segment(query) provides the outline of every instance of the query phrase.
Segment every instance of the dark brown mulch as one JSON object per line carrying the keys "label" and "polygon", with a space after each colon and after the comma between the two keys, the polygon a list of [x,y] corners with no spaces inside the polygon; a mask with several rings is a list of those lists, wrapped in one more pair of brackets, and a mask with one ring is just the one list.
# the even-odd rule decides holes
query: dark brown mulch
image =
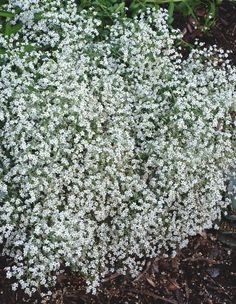
{"label": "dark brown mulch", "polygon": [[180,28],[184,35],[184,40],[189,43],[193,42],[197,39],[206,43],[206,45],[216,45],[221,48],[232,51],[230,58],[235,65],[236,63],[236,2],[230,1],[223,1],[222,5],[219,7],[218,16],[219,17],[215,19],[215,23],[209,32],[208,29],[204,32],[198,29],[203,25],[204,22],[201,22],[207,14],[207,10],[204,6],[197,8],[196,14],[199,19],[199,27],[195,28],[196,22],[191,16],[186,18],[177,13],[174,23],[174,27]]}
{"label": "dark brown mulch", "polygon": [[[95,296],[86,293],[86,289],[84,281],[78,275],[67,272],[59,276],[57,286],[53,293],[53,297],[47,302],[53,304],[131,304],[150,304],[154,303],[163,304],[167,303],[178,304],[236,304],[236,250],[231,250],[217,240],[217,232],[211,231],[191,238],[188,247],[178,252],[176,258],[157,258],[147,262],[146,266],[143,272],[135,279],[128,276],[121,276],[113,274],[103,283]],[[2,270],[0,271],[0,304],[21,304],[25,303],[22,293],[15,293],[11,292],[9,282],[5,279]],[[29,303],[42,303],[39,297],[35,296]],[[1,269],[7,264],[3,257],[0,261],[0,267]]]}
{"label": "dark brown mulch", "polygon": [[224,2],[222,6],[220,7],[219,12],[219,17],[215,25],[212,29],[209,36],[204,40],[209,44],[215,44],[220,47],[227,50],[231,50],[233,52],[230,56],[230,58],[235,65],[236,63],[236,5],[232,3],[228,2]]}
{"label": "dark brown mulch", "polygon": [[[96,296],[86,294],[84,281],[78,275],[67,272],[59,277],[57,286],[52,299],[47,303],[56,304],[90,304],[94,303],[109,304],[132,304],[136,303],[143,304],[164,304],[168,303],[177,304],[236,304],[236,249],[232,250],[228,247],[220,243],[217,239],[218,232],[212,231],[203,235],[199,235],[191,238],[188,247],[180,251],[175,258],[165,258],[157,259],[147,262],[146,267],[139,277],[134,280],[128,276],[120,276],[112,275],[103,283]],[[188,42],[192,42],[197,38],[209,45],[216,44],[225,49],[232,50],[231,59],[236,65],[236,5],[225,0],[219,10],[219,17],[210,31],[204,34],[199,30],[194,28],[193,20],[191,17],[184,19],[181,15],[176,15],[175,25],[181,28],[184,34],[184,39]],[[5,279],[4,267],[11,262],[0,256],[0,304],[21,304],[25,303],[24,296],[20,291],[16,293],[11,291],[9,280]],[[37,295],[27,303],[43,303],[41,299]],[[197,13],[200,17],[204,17],[204,6]]]}
{"label": "dark brown mulch", "polygon": [[137,279],[133,280],[127,276],[117,276],[113,275],[104,283],[96,296],[86,295],[78,278],[69,274],[64,276],[65,282],[71,282],[72,286],[67,288],[57,296],[64,301],[54,303],[76,304],[81,303],[118,303],[122,304],[127,303],[153,304],[151,303],[194,304],[231,304],[236,303],[236,251],[230,251],[217,241],[215,232],[210,232],[204,235],[191,238],[189,246],[185,249],[179,252],[175,258],[157,259],[147,262],[146,267]]}

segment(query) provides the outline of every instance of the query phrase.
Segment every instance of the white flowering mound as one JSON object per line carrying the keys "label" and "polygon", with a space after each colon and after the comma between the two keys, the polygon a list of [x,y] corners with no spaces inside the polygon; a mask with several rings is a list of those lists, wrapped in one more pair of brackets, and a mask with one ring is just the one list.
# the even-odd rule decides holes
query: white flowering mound
{"label": "white flowering mound", "polygon": [[233,124],[230,112],[235,102],[236,70],[229,65],[225,55],[212,49],[193,50],[187,59],[182,58],[176,47],[181,34],[168,28],[166,11],[149,11],[138,18],[117,20],[113,25],[103,29],[100,21],[90,12],[77,13],[74,1],[11,0],[7,10],[18,11],[15,21],[23,23],[19,33],[0,37],[0,41],[6,52],[0,56],[1,70],[0,92],[1,154],[0,177],[0,232],[5,254],[13,257],[16,264],[7,270],[7,277],[15,276],[21,286],[29,295],[42,285],[47,287],[52,284],[62,263],[84,274],[93,290],[107,272],[129,270],[135,275],[142,265],[136,258],[157,256],[163,250],[185,246],[187,237],[212,226],[214,221],[220,218],[221,210],[228,204],[224,199],[226,174],[234,159]]}

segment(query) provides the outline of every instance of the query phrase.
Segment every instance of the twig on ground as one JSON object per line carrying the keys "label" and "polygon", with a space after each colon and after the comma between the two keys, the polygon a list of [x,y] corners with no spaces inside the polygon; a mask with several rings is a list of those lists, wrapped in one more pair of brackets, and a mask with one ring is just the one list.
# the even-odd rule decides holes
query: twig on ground
{"label": "twig on ground", "polygon": [[137,294],[149,296],[155,299],[156,300],[161,300],[168,303],[175,304],[179,304],[174,300],[168,299],[164,297],[156,295],[157,294],[148,291],[144,291],[133,289],[129,289],[129,293],[130,292],[134,294]]}

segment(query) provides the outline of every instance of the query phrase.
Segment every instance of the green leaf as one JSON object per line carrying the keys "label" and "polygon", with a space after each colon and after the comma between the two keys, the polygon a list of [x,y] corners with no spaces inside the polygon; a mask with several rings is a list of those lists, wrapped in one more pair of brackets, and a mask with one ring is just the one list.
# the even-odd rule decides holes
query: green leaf
{"label": "green leaf", "polygon": [[174,20],[173,15],[175,6],[174,2],[170,2],[169,6],[168,7],[168,24],[170,25],[172,24]]}
{"label": "green leaf", "polygon": [[210,9],[209,13],[214,17],[215,17],[217,8],[216,7],[215,3],[211,3],[210,5]]}
{"label": "green leaf", "polygon": [[25,53],[26,52],[30,52],[35,50],[36,48],[36,47],[30,44],[28,46],[27,44],[24,48]]}
{"label": "green leaf", "polygon": [[41,20],[42,18],[43,20],[43,14],[41,13],[35,13],[34,15],[34,19],[37,21]]}
{"label": "green leaf", "polygon": [[10,26],[11,26],[8,22],[5,27],[5,35],[10,35]]}
{"label": "green leaf", "polygon": [[0,0],[0,4],[1,6],[8,3],[8,0]]}
{"label": "green leaf", "polygon": [[0,16],[3,17],[10,17],[11,18],[15,16],[14,13],[6,11],[4,11],[0,10]]}
{"label": "green leaf", "polygon": [[117,13],[120,12],[123,12],[125,8],[125,3],[123,2],[119,4],[116,6],[115,12]]}
{"label": "green leaf", "polygon": [[16,33],[22,28],[22,24],[20,23],[14,24],[16,25],[10,25],[12,24],[8,23],[6,25],[5,31],[5,35],[9,36]]}
{"label": "green leaf", "polygon": [[5,54],[6,53],[6,49],[2,48],[0,48],[0,55]]}
{"label": "green leaf", "polygon": [[143,7],[143,5],[134,1],[133,1],[130,6],[129,8],[132,14],[132,15],[136,15]]}

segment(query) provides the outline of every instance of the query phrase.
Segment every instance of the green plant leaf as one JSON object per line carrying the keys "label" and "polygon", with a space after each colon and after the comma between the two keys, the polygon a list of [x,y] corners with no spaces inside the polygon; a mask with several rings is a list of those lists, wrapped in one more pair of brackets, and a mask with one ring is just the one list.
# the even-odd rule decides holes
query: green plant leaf
{"label": "green plant leaf", "polygon": [[35,13],[34,15],[34,19],[37,21],[41,20],[42,18],[43,20],[43,14],[41,13]]}
{"label": "green plant leaf", "polygon": [[123,2],[119,4],[116,6],[115,12],[123,12],[125,8],[125,3]]}
{"label": "green plant leaf", "polygon": [[4,11],[0,10],[0,16],[3,17],[10,17],[11,18],[15,16],[14,13],[6,11]]}
{"label": "green plant leaf", "polygon": [[26,52],[30,52],[36,49],[35,46],[34,46],[30,44],[28,46],[27,44],[24,48],[25,53]]}
{"label": "green plant leaf", "polygon": [[132,13],[132,15],[136,14],[141,8],[140,4],[133,2],[132,3],[129,8]]}
{"label": "green plant leaf", "polygon": [[14,24],[16,25],[10,25],[12,24],[8,23],[6,25],[5,31],[5,35],[9,36],[16,33],[22,28],[22,24],[20,23]]}
{"label": "green plant leaf", "polygon": [[0,48],[0,55],[3,54],[7,53],[6,52],[6,49],[2,48]]}
{"label": "green plant leaf", "polygon": [[170,2],[169,6],[168,7],[168,24],[170,25],[172,24],[174,20],[173,15],[175,6],[174,2]]}

